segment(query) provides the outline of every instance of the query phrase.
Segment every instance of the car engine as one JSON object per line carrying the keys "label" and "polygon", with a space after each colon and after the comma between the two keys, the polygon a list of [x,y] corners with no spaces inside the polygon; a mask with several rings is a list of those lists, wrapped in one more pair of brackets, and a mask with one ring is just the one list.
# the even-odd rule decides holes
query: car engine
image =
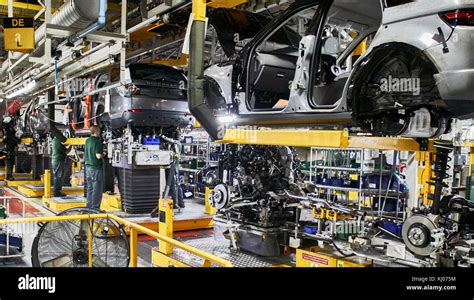
{"label": "car engine", "polygon": [[222,183],[215,186],[211,199],[212,205],[219,211],[214,222],[226,228],[226,230],[235,246],[252,251],[264,256],[272,256],[279,255],[281,250],[279,245],[284,244],[288,237],[282,229],[290,222],[294,222],[296,217],[296,201],[287,196],[288,192],[297,195],[304,195],[303,191],[297,184],[301,175],[298,170],[299,162],[293,149],[289,147],[243,146],[239,150],[237,145],[229,145],[222,158]]}
{"label": "car engine", "polygon": [[210,198],[210,204],[218,210],[214,219],[216,236],[230,240],[231,247],[266,257],[279,256],[294,248],[304,248],[316,245],[335,249],[345,256],[357,256],[369,258],[381,265],[412,266],[471,266],[474,262],[474,204],[459,196],[450,195],[441,197],[442,179],[446,174],[444,169],[446,154],[451,150],[445,145],[438,144],[434,176],[431,183],[437,192],[431,195],[434,204],[429,207],[423,207],[407,212],[405,220],[371,213],[371,208],[357,206],[331,199],[319,192],[315,185],[310,182],[305,182],[295,150],[290,147],[259,146],[247,145],[243,146],[229,145],[221,157],[219,177],[208,184],[214,188]]}

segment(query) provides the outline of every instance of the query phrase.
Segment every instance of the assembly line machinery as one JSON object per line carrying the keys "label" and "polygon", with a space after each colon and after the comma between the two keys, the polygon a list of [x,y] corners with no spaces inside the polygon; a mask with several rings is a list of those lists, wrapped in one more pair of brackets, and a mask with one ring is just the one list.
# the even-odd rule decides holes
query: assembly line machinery
{"label": "assembly line machinery", "polygon": [[[32,181],[11,181],[10,186],[21,186],[29,194],[36,195],[41,188],[40,177],[48,167],[47,162],[52,138],[57,138],[62,142],[76,139],[77,158],[82,159],[83,140],[77,139],[88,135],[90,126],[99,125],[102,129],[107,155],[105,190],[113,194],[117,176],[121,197],[119,207],[127,213],[149,213],[155,208],[166,181],[165,169],[169,169],[175,158],[175,146],[179,141],[179,131],[192,122],[186,103],[186,78],[182,70],[165,65],[132,63],[149,52],[136,53],[133,48],[137,41],[142,44],[142,48],[154,50],[157,46],[153,39],[158,35],[147,30],[159,27],[170,11],[187,6],[189,1],[154,1],[143,7],[138,7],[125,1],[118,5],[105,0],[69,1],[64,3],[48,0],[34,18],[38,24],[44,15],[44,22],[35,31],[35,51],[25,54],[10,52],[2,65],[0,77],[4,78],[2,88],[5,97],[23,105],[21,113],[13,117],[17,136],[28,137],[27,153],[41,163],[35,164]],[[139,9],[146,12],[146,22],[139,22],[142,18],[135,15]],[[141,182],[153,182],[152,189],[137,185]],[[74,200],[71,205],[83,206],[84,202]],[[146,38],[136,38],[144,29]],[[165,31],[170,37],[177,33]]]}
{"label": "assembly line machinery", "polygon": [[[52,137],[76,146],[79,155],[92,125],[101,126],[107,152],[105,190],[114,193],[116,176],[120,194],[120,205],[112,205],[127,215],[157,213],[159,233],[124,219],[116,214],[77,208],[52,217],[26,219],[0,220],[0,224],[44,221],[33,245],[33,265],[38,266],[137,266],[138,233],[145,233],[161,241],[152,252],[152,264],[158,266],[245,266],[240,259],[268,258],[283,263],[290,253],[296,253],[296,266],[471,266],[474,262],[474,205],[463,197],[444,193],[452,143],[442,140],[427,140],[450,130],[452,114],[465,116],[462,108],[449,106],[439,111],[435,90],[430,88],[425,100],[412,107],[414,95],[404,99],[378,98],[369,92],[374,106],[381,105],[383,110],[372,115],[372,106],[357,105],[353,112],[364,121],[356,134],[347,130],[323,130],[316,124],[291,130],[262,128],[230,129],[218,122],[218,114],[225,110],[225,117],[248,116],[237,120],[240,125],[256,124],[265,114],[265,127],[277,124],[280,99],[288,127],[293,121],[290,117],[301,113],[302,123],[318,118],[307,113],[317,109],[301,105],[307,93],[327,91],[335,77],[323,72],[314,76],[314,62],[310,56],[320,46],[316,34],[330,46],[335,37],[323,18],[330,10],[333,1],[321,1],[315,10],[313,1],[303,1],[261,27],[264,31],[244,47],[238,59],[232,53],[230,64],[246,76],[234,75],[227,65],[214,64],[222,57],[215,55],[219,33],[216,27],[207,31],[207,6],[215,8],[241,6],[255,11],[255,1],[191,1],[179,0],[141,1],[141,5],[124,0],[119,4],[104,0],[67,0],[63,3],[51,0],[46,0],[34,18],[38,25],[34,38],[37,49],[27,54],[9,52],[0,69],[0,87],[6,99],[23,98],[24,110],[14,119],[17,135],[29,139],[22,145],[34,159],[31,182],[12,181],[9,186],[40,183]],[[334,199],[311,179],[305,182],[294,147],[321,147],[333,149],[368,149],[409,151],[406,183],[407,194],[394,217],[383,214],[386,198],[379,194],[377,212],[373,213],[373,204],[341,202]],[[172,180],[182,131],[193,123],[193,115],[211,136],[228,145],[221,155],[218,174],[208,176],[206,211],[215,213],[213,220],[215,237],[226,239],[213,250],[226,248],[227,254],[207,253],[211,240],[191,246],[173,239],[173,201],[166,199]],[[294,73],[282,73],[271,68],[276,60],[255,43],[280,25],[280,19],[311,8],[308,23],[316,35],[298,36],[288,35],[296,54],[294,61],[283,61]],[[430,27],[419,33],[429,33],[429,51],[433,57],[454,57],[459,53],[452,40],[445,40],[443,29],[454,33],[459,17],[441,16],[429,16],[439,30],[434,38]],[[360,92],[347,89],[351,95],[332,99],[337,115],[328,115],[320,123],[333,117],[338,129],[352,121],[347,103]],[[360,42],[378,29],[382,11],[377,10],[367,26],[347,40]],[[257,84],[235,80],[251,80],[250,61],[255,58],[271,80]],[[54,201],[50,196],[51,173],[46,169],[43,179],[45,204],[52,207]],[[296,78],[298,82],[281,84],[281,93],[265,89],[272,83],[272,75],[284,80]],[[320,67],[339,74],[342,66],[330,65],[336,59],[326,53]],[[414,65],[431,86],[432,65]],[[181,251],[187,251],[200,258],[199,262],[187,262]],[[413,138],[374,137],[373,133],[396,135],[402,133]],[[418,57],[412,48],[395,46],[409,57]],[[357,64],[351,65],[350,71],[370,72],[370,78],[385,75],[358,69]],[[365,81],[352,75],[352,83],[362,88]],[[370,46],[368,52],[381,57],[386,54]],[[65,248],[47,232],[57,232]],[[280,48],[272,54],[277,57],[290,49]],[[344,52],[352,55],[358,45],[354,44]],[[188,26],[188,44],[181,48]],[[364,64],[373,61],[371,56],[361,57]],[[77,232],[72,239],[64,227]],[[348,178],[362,184],[362,171],[358,179]],[[392,29],[385,27],[387,36],[391,37]],[[447,8],[452,9],[452,3],[443,0]],[[189,61],[187,73],[181,68]],[[113,251],[109,261],[108,244]],[[445,86],[439,86],[440,91],[445,95]],[[349,77],[337,77],[350,83]],[[315,103],[325,108],[328,103]],[[336,13],[345,12],[336,6]]]}
{"label": "assembly line machinery", "polygon": [[[123,1],[119,4],[105,0],[68,0],[64,2],[48,0],[29,8],[38,10],[34,16],[36,28],[34,36],[35,49],[29,53],[10,52],[1,53],[5,58],[0,70],[1,90],[7,101],[22,103],[21,114],[13,116],[17,135],[27,138],[26,154],[33,158],[33,179],[22,181],[11,181],[10,186],[22,186],[22,190],[33,196],[42,192],[40,177],[49,166],[50,142],[55,137],[62,141],[87,137],[91,125],[101,125],[107,155],[105,191],[110,192],[107,197],[121,204],[113,206],[127,213],[148,213],[156,207],[156,200],[164,191],[168,171],[174,163],[181,130],[194,122],[187,108],[187,79],[182,68],[187,65],[187,56],[180,51],[187,25],[191,2],[186,0],[150,1],[138,3]],[[209,7],[233,7],[247,2],[210,1]],[[83,140],[74,145],[81,160]],[[144,188],[139,182],[153,182],[152,189]],[[119,184],[120,196],[113,195],[115,182]],[[75,200],[69,204],[83,206],[83,202]]]}
{"label": "assembly line machinery", "polygon": [[[440,140],[421,145],[411,139],[348,136],[345,132],[265,130],[229,130],[222,142],[246,145],[240,148],[229,146],[223,157],[222,171],[215,184],[209,201],[217,210],[215,221],[215,232],[226,237],[232,247],[263,256],[282,256],[289,247],[297,249],[297,263],[302,266],[323,265],[331,251],[342,259],[351,256],[370,260],[375,264],[389,266],[469,266],[473,263],[472,248],[473,203],[459,196],[442,193],[446,186],[445,181],[448,176],[448,159],[453,147],[451,142]],[[339,201],[326,197],[314,182],[302,180],[298,160],[291,146],[304,146],[344,148],[359,146],[371,149],[411,151],[411,163],[407,167],[407,174],[413,173],[408,181],[409,195],[397,216],[386,216],[380,208],[373,215],[373,208]],[[430,164],[425,167],[421,153],[428,155]],[[426,190],[420,189],[418,184],[433,188]]]}

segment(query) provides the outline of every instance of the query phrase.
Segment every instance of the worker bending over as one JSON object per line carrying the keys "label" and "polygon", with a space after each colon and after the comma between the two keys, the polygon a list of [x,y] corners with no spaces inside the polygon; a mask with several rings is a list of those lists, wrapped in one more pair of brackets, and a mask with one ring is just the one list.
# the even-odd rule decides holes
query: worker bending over
{"label": "worker bending over", "polygon": [[100,207],[103,190],[104,179],[103,176],[103,162],[104,154],[103,145],[100,136],[100,129],[97,125],[90,128],[91,132],[91,137],[86,140],[85,147],[85,156],[87,191],[87,207],[90,208],[99,209]]}

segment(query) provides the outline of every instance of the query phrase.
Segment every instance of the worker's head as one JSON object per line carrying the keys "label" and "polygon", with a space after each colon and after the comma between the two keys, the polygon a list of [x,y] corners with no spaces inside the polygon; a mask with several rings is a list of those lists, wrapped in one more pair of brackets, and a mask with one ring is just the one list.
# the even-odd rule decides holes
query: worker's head
{"label": "worker's head", "polygon": [[93,126],[91,126],[90,131],[91,131],[91,135],[97,137],[99,137],[101,132],[99,126],[95,125]]}

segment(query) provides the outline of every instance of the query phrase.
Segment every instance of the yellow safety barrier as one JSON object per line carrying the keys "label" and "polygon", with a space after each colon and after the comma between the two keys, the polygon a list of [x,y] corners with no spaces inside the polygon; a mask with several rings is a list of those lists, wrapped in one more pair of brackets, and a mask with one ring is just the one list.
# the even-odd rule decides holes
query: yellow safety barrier
{"label": "yellow safety barrier", "polygon": [[[52,222],[78,220],[89,220],[105,218],[109,218],[130,229],[130,267],[137,267],[138,257],[138,240],[137,235],[140,233],[145,234],[154,238],[167,245],[181,249],[204,259],[203,266],[209,266],[213,264],[224,267],[233,267],[232,263],[229,261],[181,242],[169,237],[167,237],[157,232],[112,214],[102,214],[67,215],[63,216],[55,216],[9,219],[0,220],[0,225],[7,224],[34,223]],[[89,265],[91,257],[89,254]],[[91,239],[89,239],[89,243],[91,243]]]}

